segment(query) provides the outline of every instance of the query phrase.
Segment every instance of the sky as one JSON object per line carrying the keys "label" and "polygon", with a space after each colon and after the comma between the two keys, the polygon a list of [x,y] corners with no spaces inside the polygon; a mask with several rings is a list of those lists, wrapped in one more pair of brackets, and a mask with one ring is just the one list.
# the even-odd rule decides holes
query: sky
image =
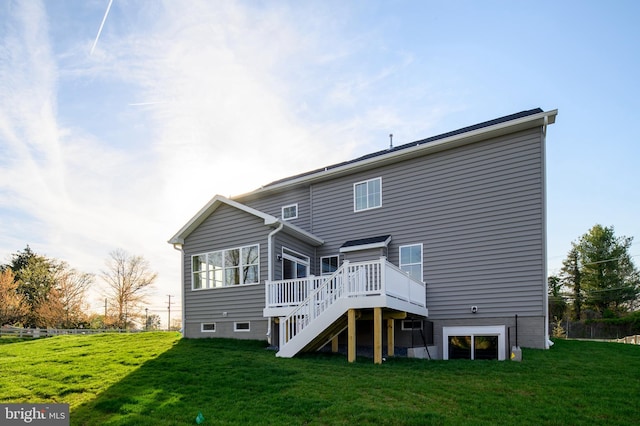
{"label": "sky", "polygon": [[[231,196],[248,192],[276,179],[358,157],[388,147],[391,132],[395,146],[535,107],[560,111],[547,133],[547,245],[549,274],[557,273],[572,243],[594,225],[614,226],[616,235],[635,238],[630,254],[640,264],[639,185],[640,140],[634,127],[640,117],[640,25],[640,1],[554,1],[318,1],[0,0],[0,263],[8,263],[12,255],[29,245],[35,252],[64,261],[80,271],[99,275],[113,249],[144,256],[159,275],[147,307],[166,322],[168,295],[172,295],[172,313],[180,312],[180,254],[166,242],[216,194]],[[97,279],[88,301],[97,313],[103,305],[102,283]]]}

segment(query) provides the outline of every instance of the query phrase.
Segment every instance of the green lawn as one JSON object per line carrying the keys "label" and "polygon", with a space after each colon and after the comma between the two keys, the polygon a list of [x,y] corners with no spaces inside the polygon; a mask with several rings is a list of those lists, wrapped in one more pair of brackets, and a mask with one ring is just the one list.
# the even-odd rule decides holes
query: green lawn
{"label": "green lawn", "polygon": [[405,359],[389,359],[382,365],[374,365],[370,359],[360,359],[354,364],[348,364],[343,356],[312,354],[292,359],[279,359],[260,342],[216,339],[198,340],[181,339],[176,333],[121,334],[66,336],[0,345],[0,402],[62,402],[71,404],[71,425],[170,425],[193,424],[198,413],[202,412],[206,424],[262,424],[285,425],[364,424],[387,425],[466,424],[637,424],[640,404],[640,346],[560,340],[550,351],[524,349],[522,363],[506,361],[432,361]]}

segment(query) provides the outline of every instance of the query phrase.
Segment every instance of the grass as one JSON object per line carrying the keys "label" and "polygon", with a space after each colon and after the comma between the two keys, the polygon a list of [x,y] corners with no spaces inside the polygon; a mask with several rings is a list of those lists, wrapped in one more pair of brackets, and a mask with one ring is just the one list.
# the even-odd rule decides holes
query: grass
{"label": "grass", "polygon": [[197,340],[181,339],[174,333],[146,333],[125,335],[66,336],[0,345],[0,402],[65,402],[71,405],[71,425],[193,425],[199,411],[205,416],[204,424],[256,424],[291,425],[360,424],[395,425],[461,424],[636,424],[640,394],[640,346],[596,342],[560,341],[549,351],[523,349],[523,362],[473,361],[431,361],[408,359],[390,359],[382,365],[374,365],[370,359],[361,359],[350,365],[342,355],[311,354],[291,359],[279,359],[260,342],[217,339]]}

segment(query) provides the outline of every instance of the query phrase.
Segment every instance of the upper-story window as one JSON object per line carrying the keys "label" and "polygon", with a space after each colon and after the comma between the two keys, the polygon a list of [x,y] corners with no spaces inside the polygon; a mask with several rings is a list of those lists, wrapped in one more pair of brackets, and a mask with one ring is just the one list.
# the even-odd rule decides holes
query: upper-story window
{"label": "upper-story window", "polygon": [[284,206],[282,208],[282,218],[285,220],[297,219],[298,217],[298,203],[290,205]]}
{"label": "upper-story window", "polygon": [[216,288],[228,286],[247,284],[254,284],[259,282],[259,244],[211,252],[193,256],[192,259],[192,290]]}
{"label": "upper-story window", "polygon": [[360,182],[354,184],[354,212],[381,207],[382,203],[382,179],[380,177]]}
{"label": "upper-story window", "polygon": [[422,244],[415,244],[411,245],[400,246],[399,251],[400,251],[399,268],[410,274],[415,279],[422,282],[423,280],[423,263]]}

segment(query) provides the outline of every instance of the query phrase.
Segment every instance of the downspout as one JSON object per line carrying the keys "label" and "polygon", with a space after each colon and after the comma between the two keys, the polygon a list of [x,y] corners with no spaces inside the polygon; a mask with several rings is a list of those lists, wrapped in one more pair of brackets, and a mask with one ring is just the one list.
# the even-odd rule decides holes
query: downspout
{"label": "downspout", "polygon": [[541,157],[543,162],[542,166],[543,204],[542,213],[544,254],[543,259],[543,277],[544,281],[543,286],[543,303],[545,339],[544,344],[545,349],[548,349],[553,344],[550,339],[549,332],[549,305],[548,300],[547,251],[547,201],[546,162],[546,137],[548,122],[548,116],[545,115],[542,130],[542,155]]}
{"label": "downspout", "polygon": [[[182,336],[185,336],[186,325],[185,308],[186,303],[185,302],[184,277],[184,254],[183,245],[180,243],[174,243],[173,246],[174,249],[180,251],[181,255],[181,276],[180,280],[181,284],[181,300],[182,308],[181,306],[182,320]],[[170,329],[170,323],[167,328]]]}
{"label": "downspout", "polygon": [[[273,239],[274,235],[283,229],[284,223],[277,221],[279,222],[279,226],[268,234],[268,275],[267,280],[272,282],[273,278]],[[271,326],[272,321],[270,317],[268,321],[267,338],[267,342],[271,345],[272,338],[271,333],[272,335]]]}

